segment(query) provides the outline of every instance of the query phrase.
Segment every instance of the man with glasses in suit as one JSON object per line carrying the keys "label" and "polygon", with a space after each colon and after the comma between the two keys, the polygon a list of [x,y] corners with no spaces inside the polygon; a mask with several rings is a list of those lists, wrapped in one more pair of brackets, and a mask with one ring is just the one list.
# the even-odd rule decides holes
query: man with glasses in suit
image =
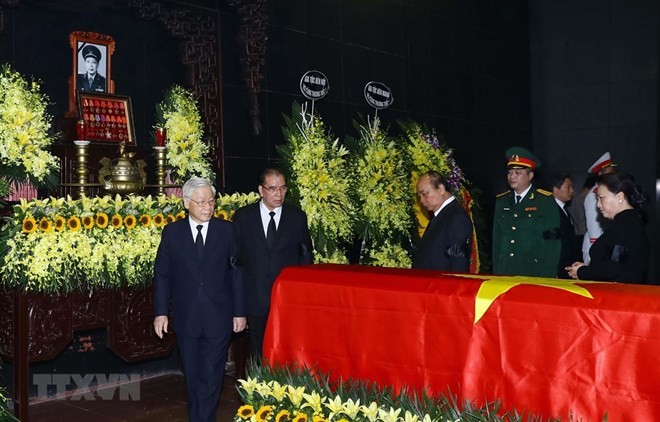
{"label": "man with glasses in suit", "polygon": [[252,356],[258,358],[262,355],[263,341],[270,305],[271,290],[275,280],[284,267],[296,265],[313,264],[312,242],[309,233],[306,214],[296,206],[284,203],[288,190],[285,177],[281,171],[270,167],[261,173],[258,188],[261,198],[259,202],[245,206],[235,213],[233,220],[237,234],[239,264],[244,278],[247,302],[247,316]]}

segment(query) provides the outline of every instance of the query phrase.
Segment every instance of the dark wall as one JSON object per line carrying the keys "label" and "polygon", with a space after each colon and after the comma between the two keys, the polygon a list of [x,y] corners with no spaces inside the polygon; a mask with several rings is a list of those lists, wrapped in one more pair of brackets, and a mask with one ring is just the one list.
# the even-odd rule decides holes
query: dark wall
{"label": "dark wall", "polygon": [[534,146],[545,160],[547,169],[570,173],[577,185],[581,186],[592,163],[606,151],[610,152],[619,169],[635,176],[650,197],[648,233],[652,246],[650,280],[658,280],[656,262],[660,254],[658,242],[660,235],[658,202],[660,198],[656,181],[660,181],[660,150],[658,144],[658,74],[660,15],[660,2],[653,0],[572,1],[568,0],[546,1],[530,1],[531,66]]}
{"label": "dark wall", "polygon": [[488,201],[505,183],[503,170],[504,151],[509,145],[531,145],[531,119],[529,103],[528,28],[526,3],[515,1],[498,1],[496,5],[486,1],[322,0],[268,1],[268,39],[260,100],[263,131],[258,137],[251,133],[246,96],[238,60],[241,49],[235,42],[239,22],[233,8],[222,7],[221,22],[225,156],[228,191],[255,189],[257,172],[263,167],[278,162],[275,146],[285,142],[281,133],[282,113],[290,113],[292,101],[303,102],[298,86],[302,73],[312,69],[322,71],[329,79],[331,87],[328,96],[316,104],[316,109],[338,137],[356,134],[351,121],[361,114],[374,116],[363,97],[364,84],[373,80],[385,83],[393,91],[394,103],[390,110],[379,111],[379,118],[397,132],[396,119],[413,119],[436,129],[456,151],[456,157],[472,181],[486,192],[484,200]]}

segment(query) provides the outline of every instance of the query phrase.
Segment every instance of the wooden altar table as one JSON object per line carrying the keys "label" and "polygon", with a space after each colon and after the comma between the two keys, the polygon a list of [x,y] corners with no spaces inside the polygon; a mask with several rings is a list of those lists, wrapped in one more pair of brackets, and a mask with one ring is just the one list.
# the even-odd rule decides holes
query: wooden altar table
{"label": "wooden altar table", "polygon": [[504,410],[516,409],[527,414],[566,419],[602,420],[606,412],[610,421],[629,420],[660,420],[660,287],[520,277],[508,277],[470,274],[454,275],[428,271],[333,265],[286,268],[277,280],[272,293],[272,307],[265,338],[264,356],[273,363],[298,363],[330,373],[334,377],[366,379],[398,389],[405,385],[435,393],[445,393],[448,389],[462,400],[468,399],[478,404],[500,399]]}

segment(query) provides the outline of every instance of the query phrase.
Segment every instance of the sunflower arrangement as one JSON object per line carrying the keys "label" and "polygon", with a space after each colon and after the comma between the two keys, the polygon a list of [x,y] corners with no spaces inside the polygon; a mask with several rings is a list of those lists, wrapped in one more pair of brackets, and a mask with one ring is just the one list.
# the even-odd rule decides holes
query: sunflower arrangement
{"label": "sunflower arrangement", "polygon": [[356,380],[349,380],[339,385],[331,381],[330,377],[315,370],[293,367],[276,367],[249,365],[247,378],[239,380],[237,388],[244,404],[237,410],[232,422],[259,421],[289,422],[445,422],[465,420],[487,422],[499,422],[503,421],[516,422],[524,420],[523,416],[513,412],[502,414],[497,403],[487,403],[481,407],[476,407],[467,401],[460,406],[456,398],[449,393],[445,395],[429,396],[425,393],[417,395],[404,391],[399,394],[394,394],[391,388],[382,388],[368,382]]}
{"label": "sunflower arrangement", "polygon": [[200,114],[193,93],[176,84],[167,92],[163,101],[156,106],[157,126],[167,128],[167,165],[172,169],[175,182],[181,183],[193,176],[214,180],[214,174],[211,168],[211,164],[208,159],[210,149],[208,144],[203,141],[203,127]]}
{"label": "sunflower arrangement", "polygon": [[57,181],[57,170],[59,166],[59,160],[48,151],[56,136],[48,134],[51,118],[46,112],[49,98],[40,92],[40,84],[33,80],[30,84],[17,72],[8,65],[4,65],[0,72],[0,195],[5,196],[9,191],[10,182],[23,182],[28,180],[38,186],[54,186]]}
{"label": "sunflower arrangement", "polygon": [[277,149],[283,158],[288,180],[292,188],[290,194],[294,201],[298,201],[302,210],[307,214],[310,234],[314,243],[315,262],[347,263],[346,249],[352,235],[352,220],[355,208],[350,198],[350,181],[352,177],[347,159],[348,150],[335,139],[318,116],[308,114],[298,105],[294,104],[292,117],[285,116],[286,125],[283,130],[287,143]]}
{"label": "sunflower arrangement", "polygon": [[[67,293],[76,289],[103,288],[118,288],[128,286],[146,286],[152,282],[155,257],[160,240],[162,228],[167,224],[187,217],[181,198],[162,195],[157,197],[146,197],[134,196],[125,199],[118,195],[91,198],[85,197],[75,200],[69,198],[51,198],[29,201],[23,200],[14,207],[14,215],[8,218],[0,233],[0,275],[3,283],[8,287],[31,292],[56,293]],[[223,213],[229,217],[239,206],[259,199],[256,193],[219,196],[217,202],[216,215]]]}
{"label": "sunflower arrangement", "polygon": [[409,178],[404,153],[381,127],[379,119],[375,118],[371,123],[356,125],[360,133],[360,139],[347,142],[355,157],[352,163],[354,176],[352,186],[357,206],[357,235],[362,241],[363,247],[359,263],[391,267],[411,267],[411,260],[406,250],[411,246],[410,234],[413,228],[412,199],[409,189]]}

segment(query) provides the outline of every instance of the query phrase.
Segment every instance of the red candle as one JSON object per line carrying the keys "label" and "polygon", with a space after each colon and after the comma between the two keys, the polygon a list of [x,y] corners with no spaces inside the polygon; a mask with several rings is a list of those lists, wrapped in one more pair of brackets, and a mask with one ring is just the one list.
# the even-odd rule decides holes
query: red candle
{"label": "red candle", "polygon": [[77,140],[86,140],[86,122],[83,120],[78,120],[77,123],[76,127],[77,135]]}
{"label": "red candle", "polygon": [[157,127],[155,130],[156,138],[156,142],[157,146],[164,147],[167,137],[167,131],[165,127]]}

